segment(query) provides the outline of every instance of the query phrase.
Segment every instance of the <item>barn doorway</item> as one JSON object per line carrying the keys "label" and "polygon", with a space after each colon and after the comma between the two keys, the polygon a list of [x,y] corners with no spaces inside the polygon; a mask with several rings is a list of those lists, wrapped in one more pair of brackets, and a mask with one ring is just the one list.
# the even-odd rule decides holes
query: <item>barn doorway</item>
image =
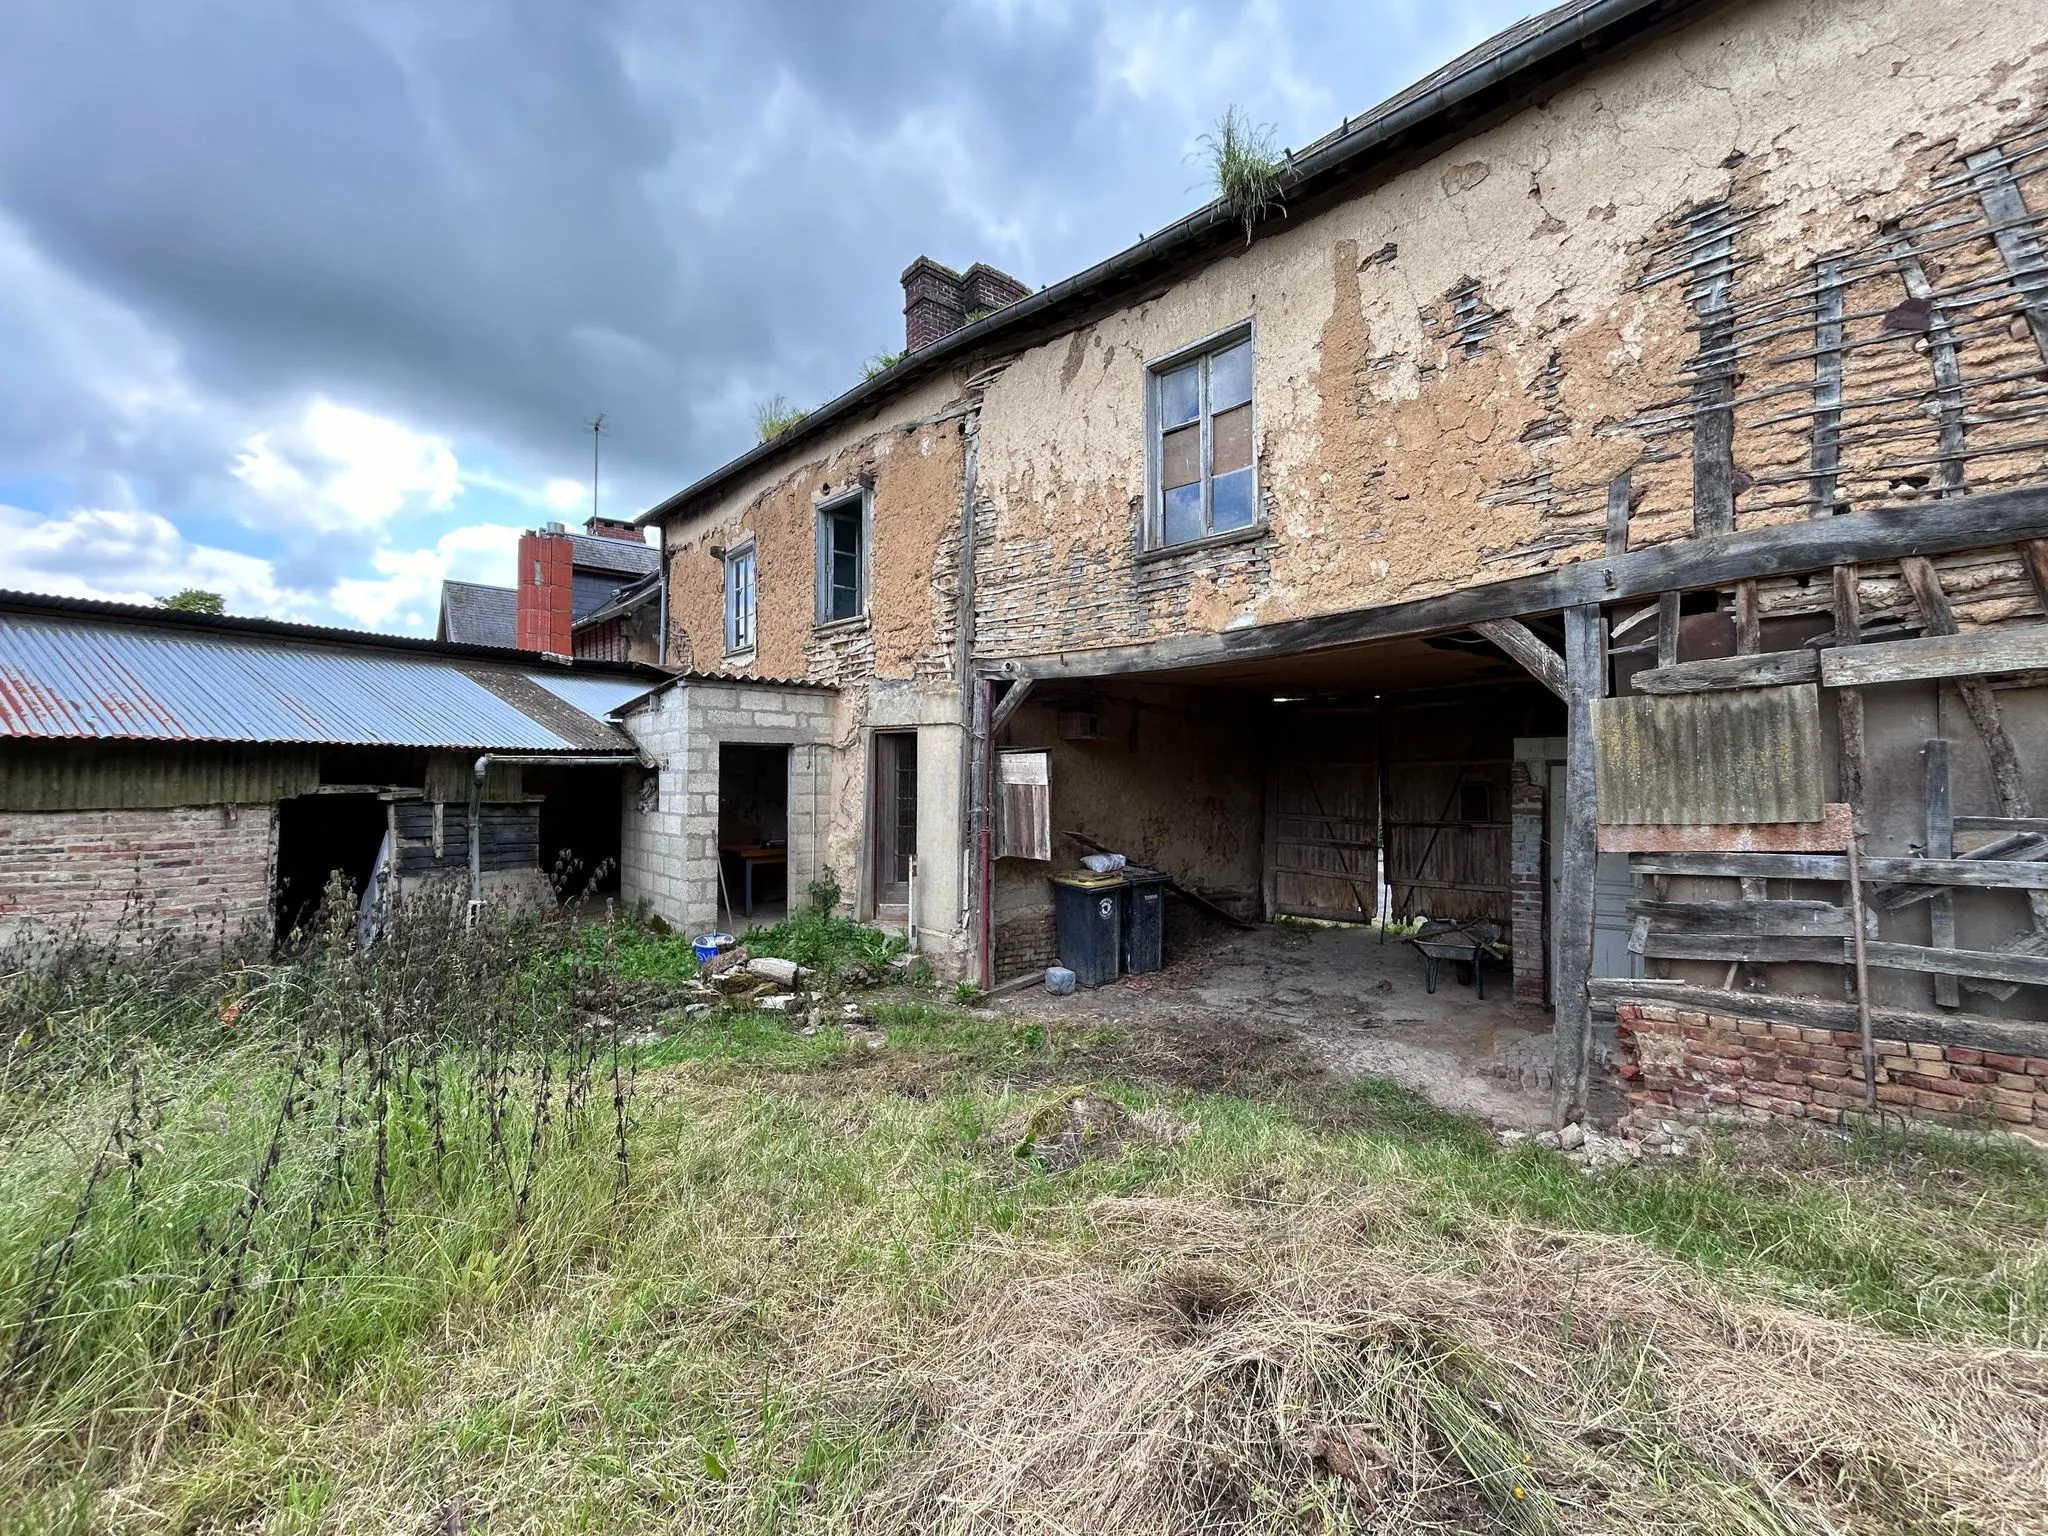
{"label": "barn doorway", "polygon": [[279,803],[276,879],[274,888],[275,940],[281,944],[313,927],[329,878],[338,873],[348,884],[353,897],[359,897],[371,877],[388,828],[387,802],[373,793],[320,793],[285,799]]}
{"label": "barn doorway", "polygon": [[750,922],[772,924],[787,915],[790,748],[785,744],[722,743],[719,748],[718,805],[718,850],[725,887],[724,907]]}

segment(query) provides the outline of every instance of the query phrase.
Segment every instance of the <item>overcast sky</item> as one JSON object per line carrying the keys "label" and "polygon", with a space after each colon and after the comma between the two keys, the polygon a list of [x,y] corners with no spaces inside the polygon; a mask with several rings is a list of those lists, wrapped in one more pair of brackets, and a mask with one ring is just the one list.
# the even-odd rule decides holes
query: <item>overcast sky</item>
{"label": "overcast sky", "polygon": [[900,270],[920,253],[957,266],[984,259],[1039,287],[1080,269],[1208,199],[1195,141],[1233,103],[1300,146],[1527,12],[1517,0],[1326,0],[1300,5],[1005,0],[644,4],[612,0],[8,0],[0,6],[0,586],[142,600],[191,584],[224,592],[231,610],[411,632],[431,630],[443,575],[508,583],[519,528],[588,514],[590,415],[608,417],[603,509],[629,515],[751,445],[754,402],[775,394],[812,405],[849,387],[869,356],[902,345]]}

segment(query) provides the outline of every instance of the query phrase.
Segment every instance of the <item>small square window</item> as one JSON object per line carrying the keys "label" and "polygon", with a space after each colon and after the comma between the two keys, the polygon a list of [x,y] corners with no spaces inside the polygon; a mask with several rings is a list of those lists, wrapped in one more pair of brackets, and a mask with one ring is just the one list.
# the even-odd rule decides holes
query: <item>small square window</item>
{"label": "small square window", "polygon": [[1153,369],[1150,375],[1151,458],[1153,475],[1148,543],[1155,547],[1170,546],[1250,527],[1258,520],[1252,400],[1253,342],[1246,327]]}
{"label": "small square window", "polygon": [[817,622],[827,623],[860,617],[865,612],[867,503],[865,491],[820,507],[817,526]]}
{"label": "small square window", "polygon": [[725,558],[725,649],[728,654],[752,651],[755,645],[756,593],[756,548],[751,542],[729,552]]}
{"label": "small square window", "polygon": [[1482,781],[1466,781],[1459,786],[1459,820],[1471,823],[1487,823],[1493,821],[1492,785]]}

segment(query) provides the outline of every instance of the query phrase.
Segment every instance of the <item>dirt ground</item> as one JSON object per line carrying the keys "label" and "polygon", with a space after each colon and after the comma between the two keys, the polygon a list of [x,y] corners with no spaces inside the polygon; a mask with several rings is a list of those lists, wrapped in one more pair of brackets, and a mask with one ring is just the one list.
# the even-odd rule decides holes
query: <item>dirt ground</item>
{"label": "dirt ground", "polygon": [[1182,919],[1169,929],[1166,970],[1057,998],[1035,985],[998,1000],[1010,1012],[1073,1022],[1095,1020],[1187,1041],[1238,1042],[1250,1056],[1272,1056],[1282,1048],[1311,1069],[1343,1082],[1374,1076],[1404,1085],[1444,1110],[1476,1117],[1503,1129],[1540,1130],[1551,1123],[1549,1014],[1514,1004],[1508,973],[1489,968],[1483,1000],[1446,965],[1434,993],[1426,991],[1421,958],[1409,944],[1370,929],[1277,923],[1246,930]]}

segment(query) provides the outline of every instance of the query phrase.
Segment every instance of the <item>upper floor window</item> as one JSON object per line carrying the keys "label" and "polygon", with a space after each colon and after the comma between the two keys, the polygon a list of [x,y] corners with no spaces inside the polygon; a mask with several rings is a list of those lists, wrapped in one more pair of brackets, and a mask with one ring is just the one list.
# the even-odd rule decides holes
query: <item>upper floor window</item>
{"label": "upper floor window", "polygon": [[755,646],[756,591],[756,546],[750,541],[745,545],[729,550],[725,557],[725,650],[729,653],[751,652]]}
{"label": "upper floor window", "polygon": [[1253,346],[1248,324],[1153,365],[1148,373],[1152,479],[1150,544],[1170,546],[1249,527],[1257,518],[1251,401]]}
{"label": "upper floor window", "polygon": [[867,592],[868,500],[865,490],[857,491],[820,505],[817,514],[817,623],[826,623],[860,617],[864,613]]}

